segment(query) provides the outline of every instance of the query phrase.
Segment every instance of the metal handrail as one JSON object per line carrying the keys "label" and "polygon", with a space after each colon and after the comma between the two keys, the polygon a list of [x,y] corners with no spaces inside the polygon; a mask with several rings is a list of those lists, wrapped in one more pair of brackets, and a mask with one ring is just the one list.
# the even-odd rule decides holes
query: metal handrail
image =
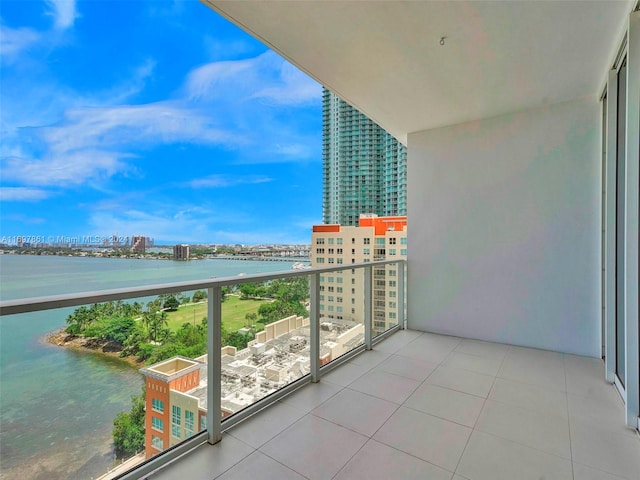
{"label": "metal handrail", "polygon": [[284,278],[291,278],[305,276],[315,273],[341,271],[372,266],[399,263],[405,260],[390,260],[367,263],[358,263],[339,266],[317,267],[294,271],[288,270],[284,271],[219,278],[177,282],[133,287],[48,296],[0,301],[0,316],[2,316],[46,310],[83,305],[117,300],[121,300],[170,293],[213,288],[253,282],[258,282]]}

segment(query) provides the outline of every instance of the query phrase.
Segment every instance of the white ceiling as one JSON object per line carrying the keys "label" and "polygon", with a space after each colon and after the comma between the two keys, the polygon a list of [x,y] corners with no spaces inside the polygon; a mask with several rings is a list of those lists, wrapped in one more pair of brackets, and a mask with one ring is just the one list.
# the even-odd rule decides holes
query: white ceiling
{"label": "white ceiling", "polygon": [[[597,95],[622,38],[628,14],[636,0],[542,1],[327,1],[202,0],[209,6],[260,40],[365,113],[405,143],[408,133],[502,114],[590,95]],[[444,46],[439,45],[444,35]]]}

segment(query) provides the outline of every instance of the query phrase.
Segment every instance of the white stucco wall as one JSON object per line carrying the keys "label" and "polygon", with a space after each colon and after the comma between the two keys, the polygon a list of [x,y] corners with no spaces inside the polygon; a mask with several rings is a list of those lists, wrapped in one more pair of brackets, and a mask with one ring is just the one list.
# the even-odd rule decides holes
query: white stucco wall
{"label": "white stucco wall", "polygon": [[600,356],[600,105],[595,97],[473,122],[410,134],[408,140],[408,262],[408,325],[414,329],[593,356]]}

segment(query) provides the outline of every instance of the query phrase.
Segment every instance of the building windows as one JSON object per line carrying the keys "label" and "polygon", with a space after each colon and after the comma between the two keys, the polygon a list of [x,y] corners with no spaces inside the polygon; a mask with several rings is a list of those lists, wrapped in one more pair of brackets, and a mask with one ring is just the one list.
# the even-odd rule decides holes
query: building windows
{"label": "building windows", "polygon": [[370,249],[368,248],[364,248],[363,251],[364,254],[366,255],[370,255]]}
{"label": "building windows", "polygon": [[316,248],[316,253],[319,254],[323,254],[325,253],[325,249],[323,248]]}
{"label": "building windows", "polygon": [[395,298],[396,296],[396,292],[394,291],[389,291],[388,294],[389,292],[389,297],[391,298]]}
{"label": "building windows", "polygon": [[354,304],[355,304],[355,298],[351,298],[351,303]]}
{"label": "building windows", "polygon": [[336,291],[338,292],[336,293],[342,293],[343,290],[342,287],[337,287]]}
{"label": "building windows", "polygon": [[370,245],[370,240],[372,239],[368,238],[364,238],[364,244],[366,245]]}
{"label": "building windows", "polygon": [[324,263],[324,258],[317,258],[316,260],[316,264],[317,263],[319,264]]}
{"label": "building windows", "polygon": [[343,312],[343,308],[340,306],[339,305],[336,309],[337,313],[341,313]]}
{"label": "building windows", "polygon": [[352,238],[351,241],[352,244],[355,244],[355,238]]}
{"label": "building windows", "polygon": [[157,412],[160,413],[164,413],[164,402],[158,399],[154,398],[152,398],[152,410]]}
{"label": "building windows", "polygon": [[343,258],[337,258],[337,263],[339,264],[343,264]]}
{"label": "building windows", "polygon": [[343,250],[342,248],[338,248],[337,250],[337,254],[343,254]]}
{"label": "building windows", "polygon": [[403,237],[399,240],[401,240],[401,245],[407,245],[407,238],[405,237]]}
{"label": "building windows", "polygon": [[406,256],[407,256],[407,249],[402,249],[400,250],[401,254],[401,255]]}
{"label": "building windows", "polygon": [[162,451],[164,448],[163,444],[163,440],[159,437],[152,435],[151,439],[152,447],[158,450]]}
{"label": "building windows", "polygon": [[176,425],[181,425],[181,409],[179,406],[173,405],[172,408],[172,423]]}
{"label": "building windows", "polygon": [[328,250],[328,254],[334,254],[334,248],[329,248]]}
{"label": "building windows", "polygon": [[332,312],[333,310],[334,312],[334,307],[333,305],[329,305],[328,307],[328,311]]}
{"label": "building windows", "polygon": [[389,304],[389,308],[396,308],[396,302],[394,301],[390,301]]}
{"label": "building windows", "polygon": [[352,314],[355,314],[356,312],[355,308],[352,308],[351,311]]}
{"label": "building windows", "polygon": [[333,302],[334,301],[334,297],[332,296],[328,296],[327,300],[330,302]]}
{"label": "building windows", "polygon": [[164,424],[163,420],[158,418],[154,416],[152,416],[152,428],[160,432],[164,432]]}
{"label": "building windows", "polygon": [[331,257],[328,259],[328,263],[330,264],[334,264],[335,262],[334,263],[334,259],[335,258]]}
{"label": "building windows", "polygon": [[392,245],[396,245],[396,238],[394,237],[390,238],[389,239],[389,244]]}
{"label": "building windows", "polygon": [[325,297],[324,295],[319,295],[319,299],[320,301],[324,301]]}
{"label": "building windows", "polygon": [[381,237],[379,237],[375,239],[375,244],[379,246],[384,246],[385,244],[385,239]]}
{"label": "building windows", "polygon": [[179,425],[172,425],[172,436],[176,438],[181,438],[181,434],[180,427]]}
{"label": "building windows", "polygon": [[389,287],[396,287],[396,281],[394,280],[390,280],[389,283]]}
{"label": "building windows", "polygon": [[396,276],[396,270],[392,269],[391,268],[388,272],[389,276]]}
{"label": "building windows", "polygon": [[328,282],[330,283],[334,283],[334,277],[328,277]]}
{"label": "building windows", "polygon": [[333,245],[334,243],[334,239],[335,238],[332,237],[328,238],[328,243],[329,245]]}
{"label": "building windows", "polygon": [[334,292],[334,288],[333,286],[329,286],[328,289],[329,292]]}
{"label": "building windows", "polygon": [[342,284],[343,282],[343,281],[342,277],[337,277],[336,279],[336,283]]}
{"label": "building windows", "polygon": [[206,415],[202,415],[200,418],[200,431],[202,431],[206,430]]}
{"label": "building windows", "polygon": [[352,249],[351,252],[352,255],[355,255],[355,251],[356,253],[355,249]]}
{"label": "building windows", "polygon": [[343,241],[343,239],[341,238],[337,238],[337,245],[342,245]]}
{"label": "building windows", "polygon": [[185,435],[187,438],[193,435],[194,433],[194,412],[188,411],[190,410],[185,410]]}
{"label": "building windows", "polygon": [[396,249],[394,248],[390,248],[389,251],[389,255],[396,255]]}
{"label": "building windows", "polygon": [[320,285],[319,287],[319,291],[323,292],[324,290],[325,292],[325,287],[324,285]]}
{"label": "building windows", "polygon": [[342,303],[343,299],[343,297],[337,297],[336,300],[338,303]]}
{"label": "building windows", "polygon": [[319,245],[324,245],[325,243],[325,239],[323,238],[316,238],[316,244]]}
{"label": "building windows", "polygon": [[391,319],[396,319],[396,313],[394,312],[389,312],[388,314],[388,318]]}

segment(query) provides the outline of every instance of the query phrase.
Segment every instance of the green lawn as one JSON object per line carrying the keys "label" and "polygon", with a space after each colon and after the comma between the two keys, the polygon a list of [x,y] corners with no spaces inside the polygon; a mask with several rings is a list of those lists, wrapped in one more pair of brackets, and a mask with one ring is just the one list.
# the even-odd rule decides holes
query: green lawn
{"label": "green lawn", "polygon": [[[245,317],[247,313],[256,313],[264,300],[241,300],[235,296],[227,296],[225,300],[222,304],[222,309],[223,323],[226,329],[230,332],[238,330],[246,325],[246,321]],[[207,316],[207,303],[200,303],[198,304],[190,304],[181,306],[178,311],[172,312],[168,312],[168,325],[171,331],[176,331],[185,323],[190,323],[195,322],[197,325],[203,318]],[[258,323],[258,329],[263,329],[262,325]]]}

